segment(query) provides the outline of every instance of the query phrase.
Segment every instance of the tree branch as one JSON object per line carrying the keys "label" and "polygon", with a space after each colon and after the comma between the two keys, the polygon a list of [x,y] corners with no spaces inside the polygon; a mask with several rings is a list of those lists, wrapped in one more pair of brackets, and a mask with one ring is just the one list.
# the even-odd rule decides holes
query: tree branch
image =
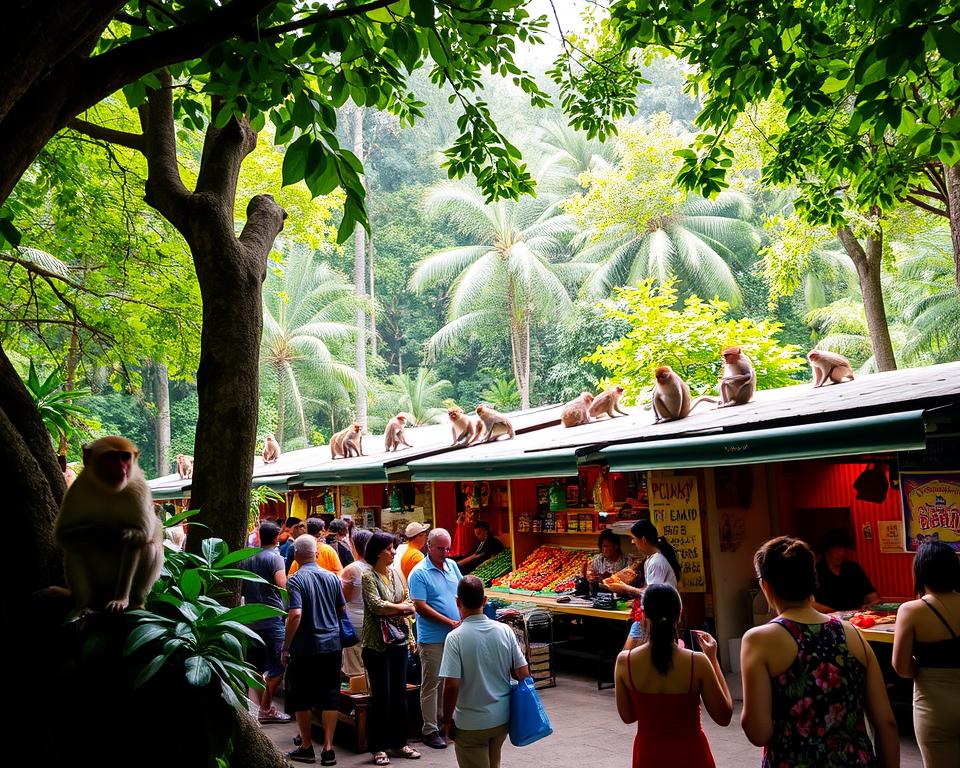
{"label": "tree branch", "polygon": [[195,191],[199,194],[210,193],[222,201],[232,218],[236,192],[242,161],[256,148],[257,136],[245,119],[240,121],[232,117],[224,128],[217,128],[214,121],[219,107],[219,99],[213,99],[211,111],[212,120],[207,129],[204,141],[199,172]]}
{"label": "tree branch", "polygon": [[944,217],[949,217],[948,211],[944,208],[940,208],[929,204],[909,194],[902,199],[932,214]]}
{"label": "tree branch", "polygon": [[247,220],[239,237],[239,241],[243,247],[253,252],[267,254],[277,236],[282,229],[287,215],[284,209],[276,203],[272,196],[263,194],[252,197],[247,207]]}
{"label": "tree branch", "polygon": [[67,123],[69,128],[92,138],[123,146],[143,153],[145,149],[144,135],[117,130],[98,125],[75,117]]}
{"label": "tree branch", "polygon": [[373,10],[384,8],[394,4],[397,0],[375,0],[364,5],[352,6],[344,6],[312,14],[302,19],[273,27],[269,27],[262,30],[259,35],[261,39],[280,35],[293,31],[324,21],[363,14]]}
{"label": "tree branch", "polygon": [[172,99],[172,81],[168,72],[164,71],[159,74],[162,89],[149,92],[147,102],[138,109],[145,142],[144,154],[147,160],[148,176],[145,186],[147,203],[156,209],[184,234],[186,207],[190,195],[180,176],[178,161]]}

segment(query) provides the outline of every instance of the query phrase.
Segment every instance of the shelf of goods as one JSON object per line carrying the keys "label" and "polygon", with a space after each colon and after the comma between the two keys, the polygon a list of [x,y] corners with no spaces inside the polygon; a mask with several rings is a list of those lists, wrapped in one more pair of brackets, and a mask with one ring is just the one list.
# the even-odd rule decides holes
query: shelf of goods
{"label": "shelf of goods", "polygon": [[502,591],[525,594],[541,593],[550,595],[572,590],[574,585],[574,578],[582,573],[591,554],[589,550],[548,546],[540,546],[515,570],[492,581],[492,588]]}
{"label": "shelf of goods", "polygon": [[484,562],[474,569],[471,574],[481,579],[485,587],[491,586],[491,582],[496,578],[504,575],[510,571],[512,564],[512,553],[510,548],[507,548],[490,559]]}

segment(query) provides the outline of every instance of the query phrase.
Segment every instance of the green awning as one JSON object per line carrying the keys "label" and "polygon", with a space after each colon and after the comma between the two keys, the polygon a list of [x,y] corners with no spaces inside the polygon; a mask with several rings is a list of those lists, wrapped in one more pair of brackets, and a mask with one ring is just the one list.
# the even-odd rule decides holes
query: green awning
{"label": "green awning", "polygon": [[337,485],[368,484],[387,483],[387,476],[382,464],[370,464],[354,466],[337,467],[335,462],[333,466],[327,466],[314,470],[303,471],[297,477],[297,482],[302,484],[306,487],[319,487]]}
{"label": "green awning", "polygon": [[885,451],[914,450],[925,448],[926,432],[922,409],[908,412],[758,430],[612,445],[590,455],[587,461],[606,460],[612,471],[635,471],[655,469],[674,469],[775,462],[864,454]]}
{"label": "green awning", "polygon": [[257,477],[253,477],[252,482],[252,487],[255,488],[265,486],[275,491],[281,492],[285,492],[289,489],[288,482],[291,477],[295,477],[294,473],[287,474]]}
{"label": "green awning", "polygon": [[[413,461],[406,465],[412,481],[440,481],[510,479],[575,476],[577,472],[577,459],[574,447],[540,452],[509,454],[505,449],[502,455],[490,456],[471,455],[471,450],[459,451]],[[509,449],[509,441],[503,442]]]}
{"label": "green awning", "polygon": [[159,501],[174,500],[190,497],[190,484],[183,486],[169,486],[151,490],[152,499]]}

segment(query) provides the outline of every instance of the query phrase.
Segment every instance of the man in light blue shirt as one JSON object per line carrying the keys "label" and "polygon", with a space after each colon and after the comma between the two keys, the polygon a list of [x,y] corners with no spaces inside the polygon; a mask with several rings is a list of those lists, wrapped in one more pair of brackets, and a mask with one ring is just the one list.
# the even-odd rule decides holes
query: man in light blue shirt
{"label": "man in light blue shirt", "polygon": [[508,626],[492,620],[483,614],[482,607],[486,601],[482,581],[473,575],[462,578],[458,587],[457,601],[462,619],[461,625],[446,637],[439,675],[444,678],[444,711],[443,722],[454,741],[459,768],[499,768],[501,749],[508,733],[510,704],[511,675],[519,681],[529,676],[529,669],[513,630]]}
{"label": "man in light blue shirt", "polygon": [[445,529],[435,527],[427,538],[427,557],[415,566],[408,576],[409,595],[415,606],[417,617],[417,640],[421,662],[422,677],[420,697],[423,725],[424,745],[438,749],[446,748],[446,743],[439,726],[442,703],[439,672],[444,642],[450,631],[459,625],[460,617],[456,595],[461,573],[455,561],[447,557],[451,546],[451,537]]}

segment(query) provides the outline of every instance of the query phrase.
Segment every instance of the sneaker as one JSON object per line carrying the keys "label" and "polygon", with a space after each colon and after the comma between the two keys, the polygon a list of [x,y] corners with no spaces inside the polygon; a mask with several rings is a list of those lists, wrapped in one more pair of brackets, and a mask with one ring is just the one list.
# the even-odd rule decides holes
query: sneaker
{"label": "sneaker", "polygon": [[286,753],[287,757],[291,760],[306,763],[316,763],[315,752],[312,745],[309,747],[305,748],[301,746]]}
{"label": "sneaker", "polygon": [[320,761],[322,766],[333,766],[337,763],[335,751],[332,749],[328,750],[322,750],[320,756]]}
{"label": "sneaker", "polygon": [[261,724],[268,724],[289,723],[293,719],[291,715],[281,712],[274,706],[270,710],[258,714],[258,722]]}
{"label": "sneaker", "polygon": [[442,734],[438,732],[433,733],[423,737],[423,743],[427,746],[436,749],[446,749],[447,744]]}

